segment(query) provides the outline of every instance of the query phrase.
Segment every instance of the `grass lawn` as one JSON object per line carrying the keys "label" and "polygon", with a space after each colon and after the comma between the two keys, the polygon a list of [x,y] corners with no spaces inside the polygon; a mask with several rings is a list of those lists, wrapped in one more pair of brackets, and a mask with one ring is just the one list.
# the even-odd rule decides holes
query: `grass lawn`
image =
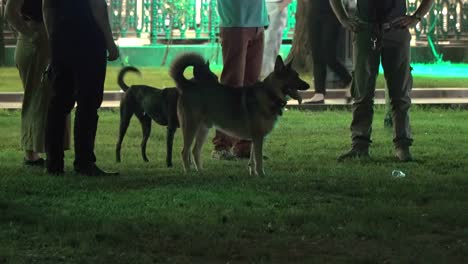
{"label": "grass lawn", "polygon": [[[116,112],[102,111],[96,146],[99,165],[105,168],[119,170],[121,175],[114,178],[85,178],[69,172],[63,178],[44,175],[41,170],[26,169],[21,166],[22,154],[18,148],[20,119],[20,112],[0,111],[0,263],[291,263],[468,263],[468,152],[466,111],[413,109],[412,116],[415,142],[413,152],[417,161],[404,164],[397,163],[392,157],[391,132],[383,129],[383,109],[379,108],[376,115],[371,162],[335,162],[336,156],[348,148],[350,113],[343,111],[313,112],[287,111],[266,141],[266,178],[252,178],[247,175],[246,161],[215,161],[210,159],[211,143],[204,147],[205,172],[198,174],[183,175],[179,155],[175,156],[174,169],[164,168],[165,129],[155,126],[148,146],[150,162],[144,164],[139,153],[141,134],[138,122],[134,118],[123,145],[123,163],[114,163],[114,154],[119,118]],[[391,173],[396,168],[406,173],[406,178],[392,178]],[[179,130],[176,135],[175,154],[181,150],[181,136]],[[67,170],[71,171],[72,153],[67,153]]]}
{"label": "grass lawn", "polygon": [[[459,87],[468,87],[468,67],[462,64],[448,65],[443,66],[427,65],[415,65],[414,77],[414,87],[418,88]],[[125,81],[129,84],[140,84],[142,83],[159,87],[166,87],[175,85],[168,75],[168,69],[163,67],[141,67],[142,77],[137,76],[129,73]],[[22,88],[16,68],[10,67],[5,68],[0,68],[0,92],[21,92]],[[116,83],[119,67],[108,67],[105,89],[108,91],[114,91],[120,89]],[[380,88],[384,87],[384,81],[383,74],[380,74],[376,86]],[[311,74],[303,74],[303,78],[309,82],[312,80]],[[213,67],[215,72],[220,75],[221,67]]]}

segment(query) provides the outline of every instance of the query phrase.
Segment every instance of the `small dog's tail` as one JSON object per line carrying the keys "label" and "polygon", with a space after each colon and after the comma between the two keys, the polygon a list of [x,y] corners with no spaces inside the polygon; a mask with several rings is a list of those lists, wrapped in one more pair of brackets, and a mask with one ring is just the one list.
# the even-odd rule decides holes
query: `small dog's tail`
{"label": "small dog's tail", "polygon": [[141,72],[136,68],[131,66],[127,66],[123,68],[122,68],[119,73],[118,76],[118,84],[123,91],[126,92],[129,88],[129,87],[124,81],[124,77],[127,72],[131,72],[141,75]]}
{"label": "small dog's tail", "polygon": [[196,53],[185,53],[178,56],[172,63],[170,68],[169,75],[172,77],[176,84],[178,91],[182,92],[183,87],[186,87],[191,82],[184,77],[184,72],[186,68],[190,66],[197,67],[201,66],[206,65],[205,59],[200,55]]}

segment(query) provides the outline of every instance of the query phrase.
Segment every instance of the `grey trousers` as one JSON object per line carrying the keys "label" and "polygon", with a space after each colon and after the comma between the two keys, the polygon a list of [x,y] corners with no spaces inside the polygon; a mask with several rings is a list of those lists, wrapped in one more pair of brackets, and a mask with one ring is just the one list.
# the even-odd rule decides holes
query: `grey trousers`
{"label": "grey trousers", "polygon": [[376,81],[380,63],[382,64],[387,85],[391,108],[394,126],[393,127],[394,136],[393,141],[396,147],[406,147],[412,144],[412,138],[409,117],[409,109],[411,105],[410,93],[412,88],[412,79],[410,63],[410,45],[411,35],[407,29],[396,29],[385,32],[370,27],[355,34],[354,45],[354,79],[351,91],[354,99],[353,109],[353,118],[351,126],[352,140],[353,147],[362,148],[367,148],[371,143],[372,124],[374,111],[373,109]]}

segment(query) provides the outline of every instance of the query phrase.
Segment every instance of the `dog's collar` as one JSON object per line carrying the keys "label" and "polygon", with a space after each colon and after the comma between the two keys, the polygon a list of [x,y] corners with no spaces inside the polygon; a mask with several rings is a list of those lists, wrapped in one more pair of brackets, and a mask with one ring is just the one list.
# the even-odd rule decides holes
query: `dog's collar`
{"label": "dog's collar", "polygon": [[267,92],[268,96],[269,96],[273,103],[273,105],[271,108],[272,112],[281,116],[283,112],[283,108],[287,105],[287,101],[280,98],[270,90],[268,88]]}

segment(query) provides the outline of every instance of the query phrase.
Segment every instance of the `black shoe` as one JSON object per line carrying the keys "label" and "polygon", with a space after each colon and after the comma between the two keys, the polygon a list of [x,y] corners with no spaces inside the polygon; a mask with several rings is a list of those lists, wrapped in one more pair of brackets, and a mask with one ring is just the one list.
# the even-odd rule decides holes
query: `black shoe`
{"label": "black shoe", "polygon": [[120,174],[117,172],[108,172],[104,171],[98,167],[93,163],[94,164],[89,164],[91,165],[81,167],[75,166],[74,171],[79,174],[81,175],[94,177],[109,176],[116,176]]}
{"label": "black shoe", "polygon": [[45,160],[42,158],[40,158],[36,160],[30,160],[24,159],[23,163],[25,166],[32,167],[44,167],[45,165]]}
{"label": "black shoe", "polygon": [[46,169],[46,173],[55,176],[59,176],[64,174],[64,165],[63,160],[59,161],[60,162],[50,160],[48,159],[45,163]]}
{"label": "black shoe", "polygon": [[368,149],[366,149],[352,148],[352,149],[338,157],[338,162],[341,162],[346,160],[355,159],[370,159],[370,157]]}

